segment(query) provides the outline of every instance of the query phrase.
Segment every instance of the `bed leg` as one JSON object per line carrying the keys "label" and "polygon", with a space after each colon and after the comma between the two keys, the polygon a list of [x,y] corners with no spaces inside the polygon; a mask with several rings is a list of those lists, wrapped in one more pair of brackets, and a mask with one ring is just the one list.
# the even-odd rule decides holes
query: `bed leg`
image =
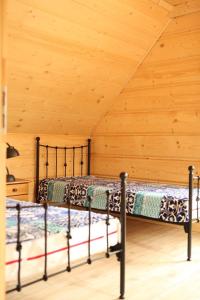
{"label": "bed leg", "polygon": [[47,230],[48,230],[47,225],[47,213],[48,207],[47,203],[45,203],[43,204],[44,210],[44,230],[45,228],[44,237],[44,251],[45,255],[44,260],[44,271],[43,280],[46,281],[48,280],[47,269],[47,237],[48,239]]}
{"label": "bed leg", "polygon": [[120,214],[121,224],[121,244],[120,263],[120,295],[119,299],[125,299],[125,260],[126,240],[126,180],[128,176],[128,174],[124,172],[120,174],[121,182],[121,210]]}
{"label": "bed leg", "polygon": [[19,293],[21,290],[21,258],[22,244],[20,239],[21,231],[21,207],[19,203],[16,205],[17,215],[17,235],[16,250],[18,253],[18,267],[17,280],[17,284],[16,289]]}
{"label": "bed leg", "polygon": [[189,166],[188,171],[189,169],[189,215],[188,228],[188,232],[187,249],[187,260],[189,261],[191,260],[192,246],[192,208],[193,190],[193,174],[194,168],[193,166]]}
{"label": "bed leg", "polygon": [[188,234],[188,241],[187,256],[187,261],[191,261],[191,257],[192,243],[192,235],[189,231]]}

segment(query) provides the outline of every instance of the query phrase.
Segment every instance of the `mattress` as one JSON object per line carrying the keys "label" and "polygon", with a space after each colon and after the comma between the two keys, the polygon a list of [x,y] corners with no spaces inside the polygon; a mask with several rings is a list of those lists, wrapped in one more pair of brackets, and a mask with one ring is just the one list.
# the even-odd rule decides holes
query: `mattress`
{"label": "mattress", "polygon": [[[20,239],[22,243],[21,274],[22,282],[28,278],[36,276],[40,278],[43,274],[44,270],[44,208],[39,205],[35,208],[36,203],[25,202],[8,199],[5,205],[15,207],[17,203],[29,207],[21,209],[21,230]],[[48,267],[49,273],[60,270],[67,267],[67,253],[68,249],[66,236],[68,220],[68,209],[49,206],[47,211],[48,229],[48,244],[47,251]],[[84,211],[71,210],[71,233],[72,239],[70,239],[70,254],[72,265],[78,260],[86,261],[88,253],[88,212]],[[16,208],[7,209],[6,222],[7,226],[6,235],[6,283],[12,283],[16,282],[18,266],[18,253],[16,250],[17,226]],[[106,241],[106,214],[91,213],[91,255],[106,251],[107,242]],[[120,224],[118,219],[111,216],[109,230],[109,247],[119,242],[120,236]]]}
{"label": "mattress", "polygon": [[[188,188],[184,186],[180,186],[143,182],[133,181],[128,183],[126,192],[127,200],[126,210],[128,214],[138,216],[143,216],[148,218],[159,219],[163,221],[181,223],[188,222]],[[39,200],[44,201],[66,202],[70,199],[71,204],[75,205],[88,207],[87,195],[91,196],[93,208],[104,210],[107,208],[106,191],[110,190],[109,203],[109,209],[113,212],[120,212],[120,201],[121,197],[120,190],[120,184],[119,180],[109,180],[93,177],[95,176],[82,176],[84,177],[49,178],[41,181],[39,187]],[[196,195],[196,190],[194,189],[193,219],[197,218],[197,207],[195,199]]]}

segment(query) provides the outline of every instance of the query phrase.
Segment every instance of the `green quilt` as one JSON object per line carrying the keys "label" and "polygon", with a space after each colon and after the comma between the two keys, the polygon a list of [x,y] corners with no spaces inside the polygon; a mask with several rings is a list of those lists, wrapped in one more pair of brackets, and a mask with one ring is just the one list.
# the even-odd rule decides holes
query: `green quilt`
{"label": "green quilt", "polygon": [[134,214],[140,215],[153,218],[159,218],[160,210],[161,206],[161,202],[163,198],[163,194],[162,193],[150,192],[138,192],[136,195],[136,200],[134,208]]}
{"label": "green quilt", "polygon": [[48,200],[50,200],[56,202],[63,202],[65,190],[66,182],[62,181],[50,181],[48,184]]}
{"label": "green quilt", "polygon": [[[93,208],[105,210],[107,206],[107,196],[106,192],[108,189],[107,187],[101,186],[96,186],[93,185],[89,186],[87,191],[87,195],[91,197],[92,201],[91,206]],[[86,207],[90,206],[89,205],[88,201],[86,198],[84,205]]]}

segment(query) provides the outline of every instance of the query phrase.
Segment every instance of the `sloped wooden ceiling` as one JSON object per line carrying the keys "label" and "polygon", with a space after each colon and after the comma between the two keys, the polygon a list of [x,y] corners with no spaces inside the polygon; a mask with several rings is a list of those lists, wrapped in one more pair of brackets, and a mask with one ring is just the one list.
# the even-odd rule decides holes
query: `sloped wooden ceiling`
{"label": "sloped wooden ceiling", "polygon": [[171,7],[163,1],[147,0],[87,0],[69,1],[63,0],[7,0],[7,73],[8,95],[8,132],[80,134],[90,134],[92,129],[109,108],[133,74],[168,23],[168,17]]}

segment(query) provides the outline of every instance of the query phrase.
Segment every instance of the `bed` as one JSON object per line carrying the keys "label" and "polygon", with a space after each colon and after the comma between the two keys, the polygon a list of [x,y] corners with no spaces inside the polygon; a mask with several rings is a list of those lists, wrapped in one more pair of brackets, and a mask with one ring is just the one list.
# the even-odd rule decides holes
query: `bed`
{"label": "bed", "polygon": [[[91,207],[103,211],[108,210],[111,212],[120,212],[120,184],[115,180],[107,180],[95,177],[90,175],[91,143],[89,139],[87,145],[68,147],[69,151],[73,150],[73,156],[71,162],[73,171],[71,175],[66,176],[66,147],[44,145],[40,143],[40,139],[38,136],[36,139],[36,198],[38,203],[47,202],[54,203],[55,201],[65,204],[67,203],[71,205],[88,208],[88,196],[91,200]],[[189,166],[189,186],[180,186],[134,181],[128,183],[126,190],[126,213],[131,216],[136,217],[156,220],[160,222],[166,222],[172,224],[182,225],[188,235],[188,240],[187,259],[191,261],[192,225],[193,222],[199,222],[199,188],[200,176],[194,176],[194,167]],[[84,148],[88,149],[85,163],[87,166],[85,175],[81,170],[79,175],[75,176],[75,151]],[[58,177],[58,164],[57,153],[58,149],[65,152],[64,159],[65,175]],[[48,155],[49,146],[54,151],[56,160],[54,176],[49,177],[48,170],[50,164],[50,159]],[[46,168],[46,173],[43,179],[40,176],[40,170],[41,166],[40,159],[40,148],[46,149],[46,154],[44,158],[44,164]],[[81,169],[84,163],[83,156],[79,158]],[[197,181],[197,187],[194,188],[193,182]]]}
{"label": "bed", "polygon": [[[66,208],[44,204],[39,204],[31,202],[24,202],[11,199],[7,199],[6,204],[7,211],[6,220],[6,279],[8,288],[7,293],[15,290],[20,291],[24,287],[42,280],[47,280],[48,278],[66,271],[70,272],[73,268],[86,263],[91,264],[95,255],[103,252],[108,259],[112,253],[117,255],[120,262],[120,299],[124,299],[125,285],[125,237],[126,229],[125,206],[125,197],[126,173],[121,173],[122,202],[124,206],[120,208],[122,212],[119,219],[111,216],[108,210],[106,214],[95,213],[91,211],[91,204],[88,211],[73,210],[71,207]],[[17,279],[17,286],[13,285]],[[98,255],[98,259],[103,257]]]}
{"label": "bed", "polygon": [[[107,210],[107,192],[109,192],[109,210],[112,212],[120,212],[120,186],[118,180],[112,180],[97,178],[93,176],[84,176],[80,177],[46,178],[40,181],[39,187],[38,198],[40,203],[47,201],[52,203],[56,202],[65,203],[70,199],[71,204],[74,205],[87,208],[88,204],[87,197],[90,196],[92,200],[92,208],[103,210]],[[145,182],[132,181],[127,184],[126,198],[127,196],[126,212],[130,215],[147,217],[164,221],[179,223],[188,221],[188,188],[183,186],[177,186],[162,184],[149,183]],[[193,219],[197,216],[196,206],[193,206]]]}

